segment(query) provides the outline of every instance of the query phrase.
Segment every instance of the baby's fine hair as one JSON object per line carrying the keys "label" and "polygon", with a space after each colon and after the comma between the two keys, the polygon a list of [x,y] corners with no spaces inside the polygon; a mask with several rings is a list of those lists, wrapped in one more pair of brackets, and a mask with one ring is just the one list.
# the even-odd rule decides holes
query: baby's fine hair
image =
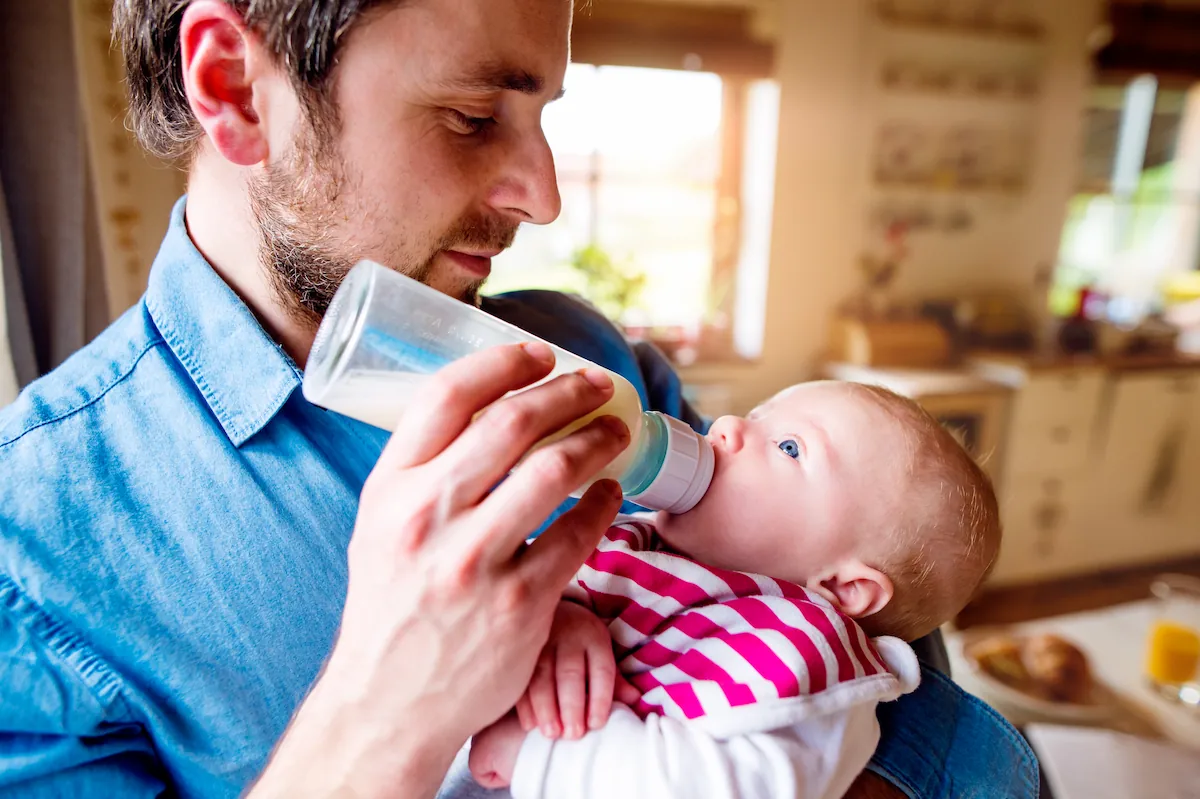
{"label": "baby's fine hair", "polygon": [[964,608],[991,569],[998,554],[1002,532],[999,509],[992,482],[961,442],[915,401],[876,385],[847,383],[847,389],[866,398],[902,425],[907,446],[903,469],[903,500],[894,517],[894,527],[878,540],[884,541],[877,566],[893,580],[894,598],[879,612],[860,621],[871,635],[893,635],[910,642],[924,636],[954,617]]}

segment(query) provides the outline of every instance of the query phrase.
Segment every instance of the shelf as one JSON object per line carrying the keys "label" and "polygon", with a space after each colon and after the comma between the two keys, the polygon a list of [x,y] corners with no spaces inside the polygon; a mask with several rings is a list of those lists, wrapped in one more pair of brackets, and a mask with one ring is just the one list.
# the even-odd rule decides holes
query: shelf
{"label": "shelf", "polygon": [[938,92],[880,87],[878,98],[887,116],[919,117],[932,119],[966,117],[971,120],[982,118],[991,120],[1014,119],[1024,119],[1039,109],[1038,97],[993,96],[966,94],[951,94]]}
{"label": "shelf", "polygon": [[987,27],[956,21],[938,21],[930,19],[911,18],[880,11],[877,15],[878,20],[885,26],[897,31],[907,31],[960,39],[967,38],[984,41],[993,41],[1026,45],[1039,45],[1044,39],[1042,28],[1033,26],[1021,28]]}
{"label": "shelf", "polygon": [[899,49],[914,57],[937,52],[941,58],[957,56],[966,59],[988,58],[1029,62],[1041,58],[1044,53],[1044,39],[1039,35],[1022,36],[998,31],[989,31],[949,25],[938,25],[910,22],[895,22],[880,18],[879,27],[890,45],[889,49]]}
{"label": "shelf", "polygon": [[973,196],[1018,197],[1024,194],[1027,188],[1026,184],[998,183],[989,183],[962,185],[923,180],[905,180],[872,178],[872,187],[882,191],[910,191],[936,195],[968,197]]}

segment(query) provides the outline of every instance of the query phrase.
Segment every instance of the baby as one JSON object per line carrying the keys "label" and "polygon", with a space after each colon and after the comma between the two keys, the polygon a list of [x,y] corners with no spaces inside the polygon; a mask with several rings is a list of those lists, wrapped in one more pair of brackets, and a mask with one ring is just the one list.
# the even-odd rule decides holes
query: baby
{"label": "baby", "polygon": [[[959,613],[983,579],[998,551],[1001,526],[990,480],[952,436],[916,404],[878,387],[827,382],[793,386],[742,418],[721,417],[707,434],[717,457],[711,487],[698,505],[686,514],[620,518],[575,578],[558,615],[534,679],[516,711],[475,737],[470,754],[471,772],[484,787],[510,786],[514,797],[841,797],[872,756],[880,735],[874,707],[916,688],[920,669],[908,642],[926,635]],[[583,735],[585,692],[590,731]],[[601,618],[604,630],[583,608]]]}

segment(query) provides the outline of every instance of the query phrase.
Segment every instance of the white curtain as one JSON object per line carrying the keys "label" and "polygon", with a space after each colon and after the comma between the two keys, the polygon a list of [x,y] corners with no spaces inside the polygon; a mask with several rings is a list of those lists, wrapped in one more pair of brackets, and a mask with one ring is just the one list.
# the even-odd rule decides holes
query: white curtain
{"label": "white curtain", "polygon": [[0,178],[6,203],[0,224],[3,241],[3,270],[7,349],[19,383],[23,386],[57,366],[107,326],[111,318],[105,287],[105,275],[76,65],[70,0],[39,0],[31,2],[0,1]]}
{"label": "white curtain", "polygon": [[[4,268],[7,236],[0,233],[0,409],[15,400],[19,389],[19,385],[14,364],[8,330],[9,331],[4,280],[6,270]],[[0,185],[0,229],[7,228],[7,214],[2,185]]]}
{"label": "white curtain", "polygon": [[145,288],[149,269],[166,231],[172,206],[184,190],[184,174],[146,154],[126,127],[124,116],[127,99],[119,50],[110,46],[111,13],[109,0],[70,0],[76,50],[74,56],[84,133],[86,137],[93,213],[98,229],[99,255],[103,263],[103,282],[110,314],[114,318],[139,299]]}

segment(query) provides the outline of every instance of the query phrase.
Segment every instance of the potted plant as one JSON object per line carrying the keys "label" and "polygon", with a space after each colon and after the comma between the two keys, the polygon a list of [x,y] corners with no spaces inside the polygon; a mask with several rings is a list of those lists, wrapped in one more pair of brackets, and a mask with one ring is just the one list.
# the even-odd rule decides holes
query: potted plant
{"label": "potted plant", "polygon": [[595,244],[590,244],[573,252],[568,265],[584,279],[583,293],[586,299],[612,320],[619,324],[638,303],[646,283],[646,275],[625,265],[617,264],[607,251]]}

